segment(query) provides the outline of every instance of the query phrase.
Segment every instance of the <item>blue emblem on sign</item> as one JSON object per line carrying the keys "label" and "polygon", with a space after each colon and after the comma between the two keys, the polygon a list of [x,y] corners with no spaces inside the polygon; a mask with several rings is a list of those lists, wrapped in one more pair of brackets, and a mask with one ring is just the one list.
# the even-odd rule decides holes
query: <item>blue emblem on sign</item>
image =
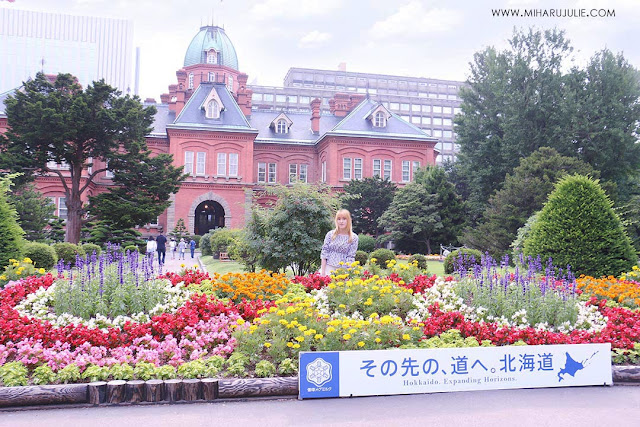
{"label": "blue emblem on sign", "polygon": [[300,355],[299,394],[300,398],[312,398],[335,397],[339,397],[339,356],[338,352],[302,352]]}

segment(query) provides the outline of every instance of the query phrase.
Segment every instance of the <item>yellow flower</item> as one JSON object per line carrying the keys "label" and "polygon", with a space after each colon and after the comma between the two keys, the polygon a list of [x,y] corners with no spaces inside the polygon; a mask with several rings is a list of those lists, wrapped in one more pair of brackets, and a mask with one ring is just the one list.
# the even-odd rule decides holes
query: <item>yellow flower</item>
{"label": "yellow flower", "polygon": [[298,336],[294,338],[299,342],[302,342],[306,339],[302,336]]}
{"label": "yellow flower", "polygon": [[403,334],[402,338],[405,340],[410,340],[411,338],[409,334]]}
{"label": "yellow flower", "polygon": [[328,327],[327,329],[327,333],[331,333],[335,331],[335,328],[333,327]]}
{"label": "yellow flower", "polygon": [[307,330],[307,326],[303,325],[301,325],[297,328],[302,332],[303,332]]}
{"label": "yellow flower", "polygon": [[293,348],[296,349],[300,348],[300,345],[298,344],[293,344]]}
{"label": "yellow flower", "polygon": [[377,260],[375,257],[371,257],[373,258],[370,258],[369,262],[372,264],[374,264],[378,261]]}
{"label": "yellow flower", "polygon": [[346,308],[345,304],[339,304],[339,306],[337,307],[342,308]]}
{"label": "yellow flower", "polygon": [[37,271],[41,274],[45,274],[46,270],[43,268],[41,268]]}
{"label": "yellow flower", "polygon": [[313,337],[317,340],[319,340],[323,338],[323,335],[321,334],[317,334]]}
{"label": "yellow flower", "polygon": [[344,340],[349,340],[351,337],[351,335],[349,334],[344,334],[343,337]]}
{"label": "yellow flower", "polygon": [[292,348],[294,345],[292,342],[287,342],[287,347]]}
{"label": "yellow flower", "polygon": [[237,319],[236,323],[239,325],[243,325],[245,322],[245,320],[240,318],[241,319]]}
{"label": "yellow flower", "polygon": [[352,329],[349,330],[349,333],[352,334],[356,333],[357,331],[357,330],[352,328]]}
{"label": "yellow flower", "polygon": [[264,342],[264,347],[269,348],[271,347],[271,343],[267,343],[269,342],[265,343]]}
{"label": "yellow flower", "polygon": [[360,347],[362,347],[366,344],[362,341],[361,341],[356,344]]}
{"label": "yellow flower", "polygon": [[375,340],[376,343],[380,343],[381,341],[382,340],[378,337],[376,337]]}
{"label": "yellow flower", "polygon": [[2,274],[4,275],[0,275],[0,280],[5,280],[7,279],[6,275]]}

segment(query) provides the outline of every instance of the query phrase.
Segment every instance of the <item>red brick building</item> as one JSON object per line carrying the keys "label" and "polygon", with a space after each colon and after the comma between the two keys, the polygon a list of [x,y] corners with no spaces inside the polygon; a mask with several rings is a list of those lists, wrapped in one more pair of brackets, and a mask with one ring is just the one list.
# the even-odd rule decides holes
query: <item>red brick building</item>
{"label": "red brick building", "polygon": [[[222,28],[208,25],[201,28],[188,47],[183,68],[177,71],[177,84],[169,85],[169,93],[161,96],[151,134],[146,137],[152,152],[172,154],[176,165],[181,166],[190,175],[172,198],[172,206],[158,218],[158,223],[146,226],[149,231],[159,227],[170,232],[181,217],[191,233],[203,234],[211,228],[222,227],[240,228],[244,225],[248,207],[262,189],[271,184],[288,184],[294,179],[314,183],[326,183],[337,190],[352,180],[378,175],[401,185],[411,180],[416,167],[435,164],[437,153],[434,149],[437,140],[362,94],[337,94],[330,102],[330,114],[322,114],[319,100],[312,101],[308,112],[251,110],[251,91],[247,87],[247,75],[239,71],[235,49]],[[59,215],[65,216],[64,193],[57,176],[37,178],[37,186],[41,192],[56,201]],[[98,177],[85,196],[98,193],[110,185],[109,172]],[[6,128],[6,117],[3,112],[3,98],[0,94],[0,133]]]}

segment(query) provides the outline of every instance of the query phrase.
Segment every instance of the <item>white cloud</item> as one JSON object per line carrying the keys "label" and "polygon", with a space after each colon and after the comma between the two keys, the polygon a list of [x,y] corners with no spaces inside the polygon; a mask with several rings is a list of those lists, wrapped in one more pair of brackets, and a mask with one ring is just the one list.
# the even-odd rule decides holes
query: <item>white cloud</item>
{"label": "white cloud", "polygon": [[307,47],[315,47],[323,44],[331,39],[332,35],[328,33],[315,30],[308,33],[301,38],[298,43],[298,46],[302,48]]}
{"label": "white cloud", "polygon": [[406,38],[413,38],[428,34],[459,31],[462,20],[461,12],[443,8],[428,8],[419,1],[414,0],[400,7],[396,12],[385,19],[386,20],[376,22],[369,31],[372,38],[379,39],[384,39],[389,37]]}
{"label": "white cloud", "polygon": [[287,18],[303,18],[313,16],[320,16],[325,15],[337,9],[341,6],[341,0],[324,0],[320,1],[314,0],[264,0],[253,6],[251,13],[256,19]]}

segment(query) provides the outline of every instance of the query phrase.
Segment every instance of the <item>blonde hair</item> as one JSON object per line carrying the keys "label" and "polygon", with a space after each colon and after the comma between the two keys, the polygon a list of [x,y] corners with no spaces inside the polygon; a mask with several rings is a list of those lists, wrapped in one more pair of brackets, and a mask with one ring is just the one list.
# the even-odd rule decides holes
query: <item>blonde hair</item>
{"label": "blonde hair", "polygon": [[351,214],[348,210],[344,209],[339,209],[336,213],[334,220],[335,226],[336,227],[332,236],[332,240],[334,240],[338,234],[339,230],[337,221],[339,217],[345,217],[347,220],[347,228],[349,235],[348,242],[351,243],[353,239],[352,222]]}

